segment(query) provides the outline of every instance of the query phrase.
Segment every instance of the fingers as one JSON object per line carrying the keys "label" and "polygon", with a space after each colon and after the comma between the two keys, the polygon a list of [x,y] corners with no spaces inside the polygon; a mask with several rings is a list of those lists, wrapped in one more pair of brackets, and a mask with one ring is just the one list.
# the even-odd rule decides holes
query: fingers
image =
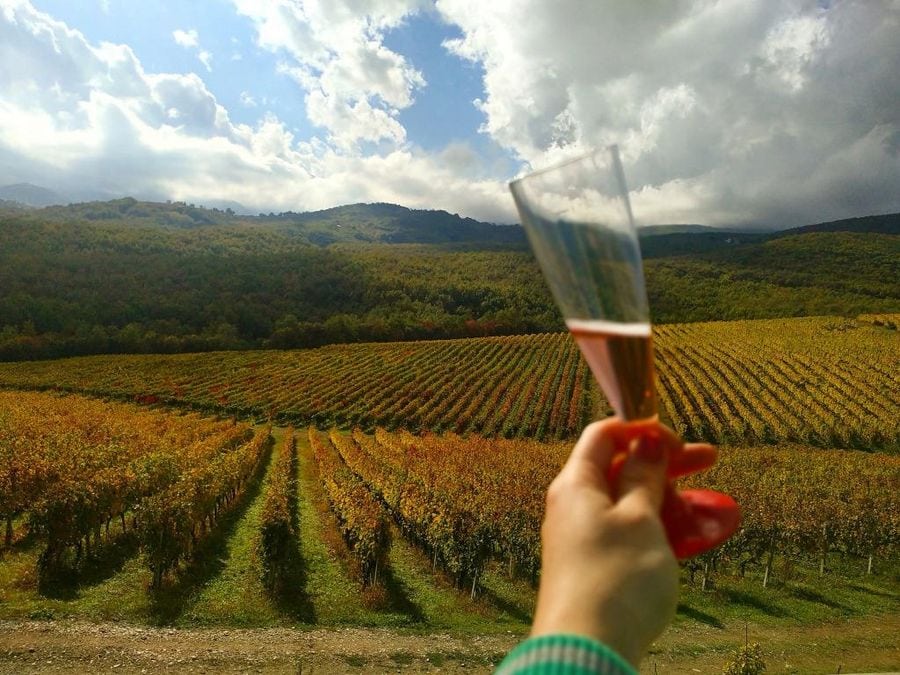
{"label": "fingers", "polygon": [[672,430],[655,420],[636,422],[624,422],[616,418],[609,418],[586,427],[557,480],[567,484],[577,483],[590,486],[608,495],[611,499],[622,500],[628,493],[658,511],[662,501],[666,478],[675,478],[704,470],[715,463],[718,453],[713,446],[703,443],[684,444]]}
{"label": "fingers", "polygon": [[[664,433],[659,436],[661,440],[668,448],[668,457],[667,476],[672,479],[703,471],[716,463],[718,452],[714,446],[703,443],[684,444],[676,437]],[[628,444],[617,446],[608,473],[608,484],[617,485],[618,476],[627,457],[626,449]]]}
{"label": "fingers", "polygon": [[717,450],[714,446],[703,443],[684,444],[678,449],[670,452],[667,474],[669,478],[675,478],[699,472],[711,467],[717,460]]}
{"label": "fingers", "polygon": [[607,480],[607,475],[611,461],[616,449],[614,437],[623,423],[617,419],[612,418],[587,425],[575,446],[566,464],[560,474],[559,478],[588,484],[609,495],[609,484]]}
{"label": "fingers", "polygon": [[608,427],[607,432],[612,438],[616,448],[624,452],[629,446],[630,442],[634,439],[648,434],[657,436],[670,448],[680,447],[682,443],[681,439],[669,428],[655,419],[626,422],[613,418],[609,418],[603,423],[616,422]]}
{"label": "fingers", "polygon": [[666,469],[670,450],[663,438],[655,434],[648,434],[635,440],[622,466],[617,485],[618,501],[623,507],[636,506],[649,509],[656,513],[660,512],[667,483]]}

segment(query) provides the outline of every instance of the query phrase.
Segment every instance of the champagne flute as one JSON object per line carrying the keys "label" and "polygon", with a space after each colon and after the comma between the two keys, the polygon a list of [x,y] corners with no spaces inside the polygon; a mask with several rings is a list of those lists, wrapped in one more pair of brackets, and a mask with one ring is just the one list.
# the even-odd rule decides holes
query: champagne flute
{"label": "champagne flute", "polygon": [[[609,146],[509,183],[527,237],[567,326],[616,415],[625,422],[653,420],[659,415],[655,393],[652,333],[638,238],[617,146]],[[740,521],[739,507],[730,496],[707,490],[678,491],[669,483],[661,514],[673,552],[680,558],[690,557],[717,546],[736,530]],[[621,457],[613,465],[621,467]]]}

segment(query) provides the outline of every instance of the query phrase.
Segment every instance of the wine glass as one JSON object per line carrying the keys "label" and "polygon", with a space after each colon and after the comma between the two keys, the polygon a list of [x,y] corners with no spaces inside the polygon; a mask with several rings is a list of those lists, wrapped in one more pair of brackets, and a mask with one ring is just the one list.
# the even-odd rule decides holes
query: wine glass
{"label": "wine glass", "polygon": [[[637,231],[632,214],[622,166],[616,146],[609,146],[510,182],[510,188],[534,254],[572,335],[617,416],[628,423],[656,419],[658,412],[654,383],[653,341]],[[737,529],[740,521],[739,507],[730,496],[707,490],[677,490],[669,483],[661,515],[671,547],[678,558],[691,557],[720,544]],[[622,457],[613,463],[620,468]]]}

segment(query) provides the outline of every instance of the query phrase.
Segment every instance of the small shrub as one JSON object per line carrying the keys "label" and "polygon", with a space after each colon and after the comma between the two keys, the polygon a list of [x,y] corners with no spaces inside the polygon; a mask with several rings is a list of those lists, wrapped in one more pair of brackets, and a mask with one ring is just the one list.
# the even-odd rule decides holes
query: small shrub
{"label": "small shrub", "polygon": [[761,646],[757,643],[753,643],[742,647],[734,652],[732,660],[725,665],[723,671],[723,675],[757,675],[765,672],[766,668],[762,655],[762,651]]}

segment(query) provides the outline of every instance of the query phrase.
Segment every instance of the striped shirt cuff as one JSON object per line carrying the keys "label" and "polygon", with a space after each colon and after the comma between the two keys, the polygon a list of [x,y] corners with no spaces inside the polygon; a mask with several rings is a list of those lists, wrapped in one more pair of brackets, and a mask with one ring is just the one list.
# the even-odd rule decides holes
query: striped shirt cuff
{"label": "striped shirt cuff", "polygon": [[637,675],[637,671],[612,649],[597,641],[580,635],[566,634],[557,634],[531,638],[521,643],[509,653],[495,671],[496,675]]}

